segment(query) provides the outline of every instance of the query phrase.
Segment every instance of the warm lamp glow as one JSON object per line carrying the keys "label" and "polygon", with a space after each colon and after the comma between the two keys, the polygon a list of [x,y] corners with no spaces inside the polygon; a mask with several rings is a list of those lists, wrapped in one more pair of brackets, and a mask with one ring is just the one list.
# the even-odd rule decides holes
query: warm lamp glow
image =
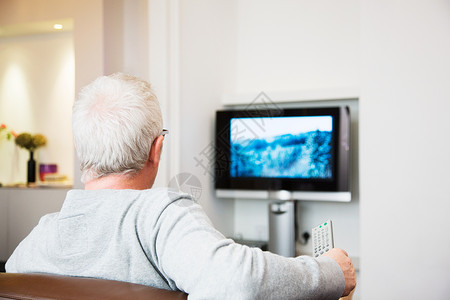
{"label": "warm lamp glow", "polygon": [[53,27],[54,29],[59,30],[63,29],[63,25],[61,24],[54,24]]}

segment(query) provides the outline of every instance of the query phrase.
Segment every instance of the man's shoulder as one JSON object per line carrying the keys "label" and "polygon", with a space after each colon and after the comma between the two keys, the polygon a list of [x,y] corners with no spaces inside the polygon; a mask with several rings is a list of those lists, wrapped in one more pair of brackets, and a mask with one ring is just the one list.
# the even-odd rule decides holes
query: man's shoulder
{"label": "man's shoulder", "polygon": [[183,198],[191,199],[193,197],[186,193],[178,191],[172,188],[162,187],[157,187],[159,188],[154,188],[142,190],[126,189],[103,189],[93,190],[73,189],[68,192],[68,198],[80,198],[84,199],[89,198],[101,198],[106,197],[110,198],[112,194],[118,197],[123,196],[129,197],[138,195],[137,196],[141,195],[151,197],[167,198],[173,200],[177,200]]}
{"label": "man's shoulder", "polygon": [[155,188],[143,190],[121,190],[121,194],[119,197],[123,199],[132,199],[136,201],[143,201],[141,202],[156,204],[164,207],[171,204],[175,202],[184,201],[188,201],[197,202],[192,195],[178,191],[174,189],[168,188],[158,187],[160,188]]}
{"label": "man's shoulder", "polygon": [[39,221],[38,224],[42,224],[51,223],[55,221],[58,217],[60,213],[61,212],[55,212],[53,213],[49,213],[42,216]]}
{"label": "man's shoulder", "polygon": [[182,207],[189,206],[188,204],[192,204],[196,202],[195,198],[189,194],[185,193],[169,188],[155,188],[152,189],[141,191],[138,202],[139,201],[150,204],[150,205],[159,207],[158,210],[163,211],[168,207],[174,204],[178,207]]}
{"label": "man's shoulder", "polygon": [[65,202],[63,206],[63,211],[68,210],[72,211],[77,208],[81,208],[84,210],[91,205],[100,206],[109,206],[112,208],[127,207],[131,205],[145,206],[163,210],[168,206],[174,203],[192,203],[197,201],[189,194],[180,192],[176,190],[168,188],[151,188],[153,189],[140,190],[124,189],[116,190],[112,189],[92,190],[72,190],[68,192]]}

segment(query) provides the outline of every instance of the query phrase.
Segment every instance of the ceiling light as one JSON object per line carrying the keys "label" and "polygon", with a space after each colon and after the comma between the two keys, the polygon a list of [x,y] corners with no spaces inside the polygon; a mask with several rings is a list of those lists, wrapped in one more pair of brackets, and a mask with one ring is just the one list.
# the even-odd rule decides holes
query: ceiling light
{"label": "ceiling light", "polygon": [[63,29],[63,25],[61,24],[54,24],[53,27],[54,29],[59,30]]}

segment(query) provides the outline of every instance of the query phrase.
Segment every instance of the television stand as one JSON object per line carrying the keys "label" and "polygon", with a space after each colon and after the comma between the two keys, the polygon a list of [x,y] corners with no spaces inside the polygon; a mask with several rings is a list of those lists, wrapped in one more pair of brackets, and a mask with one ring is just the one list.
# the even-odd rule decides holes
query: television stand
{"label": "television stand", "polygon": [[269,203],[269,233],[268,250],[273,253],[287,257],[295,257],[296,253],[295,244],[296,240],[295,231],[295,202],[292,200],[278,200],[273,202]]}

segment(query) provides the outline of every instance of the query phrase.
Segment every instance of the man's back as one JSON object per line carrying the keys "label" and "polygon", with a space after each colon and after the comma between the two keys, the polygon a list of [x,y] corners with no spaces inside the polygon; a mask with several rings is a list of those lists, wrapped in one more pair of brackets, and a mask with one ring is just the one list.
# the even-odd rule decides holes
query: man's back
{"label": "man's back", "polygon": [[83,276],[118,280],[154,286],[167,289],[176,289],[173,282],[169,282],[155,267],[158,263],[156,249],[158,222],[162,221],[161,214],[168,205],[174,201],[182,199],[180,195],[163,189],[141,191],[133,190],[96,190],[92,191],[74,190],[69,192],[62,208],[61,212],[47,215],[40,220],[39,224],[21,244],[8,262],[6,267],[8,272],[41,272],[66,275]]}

